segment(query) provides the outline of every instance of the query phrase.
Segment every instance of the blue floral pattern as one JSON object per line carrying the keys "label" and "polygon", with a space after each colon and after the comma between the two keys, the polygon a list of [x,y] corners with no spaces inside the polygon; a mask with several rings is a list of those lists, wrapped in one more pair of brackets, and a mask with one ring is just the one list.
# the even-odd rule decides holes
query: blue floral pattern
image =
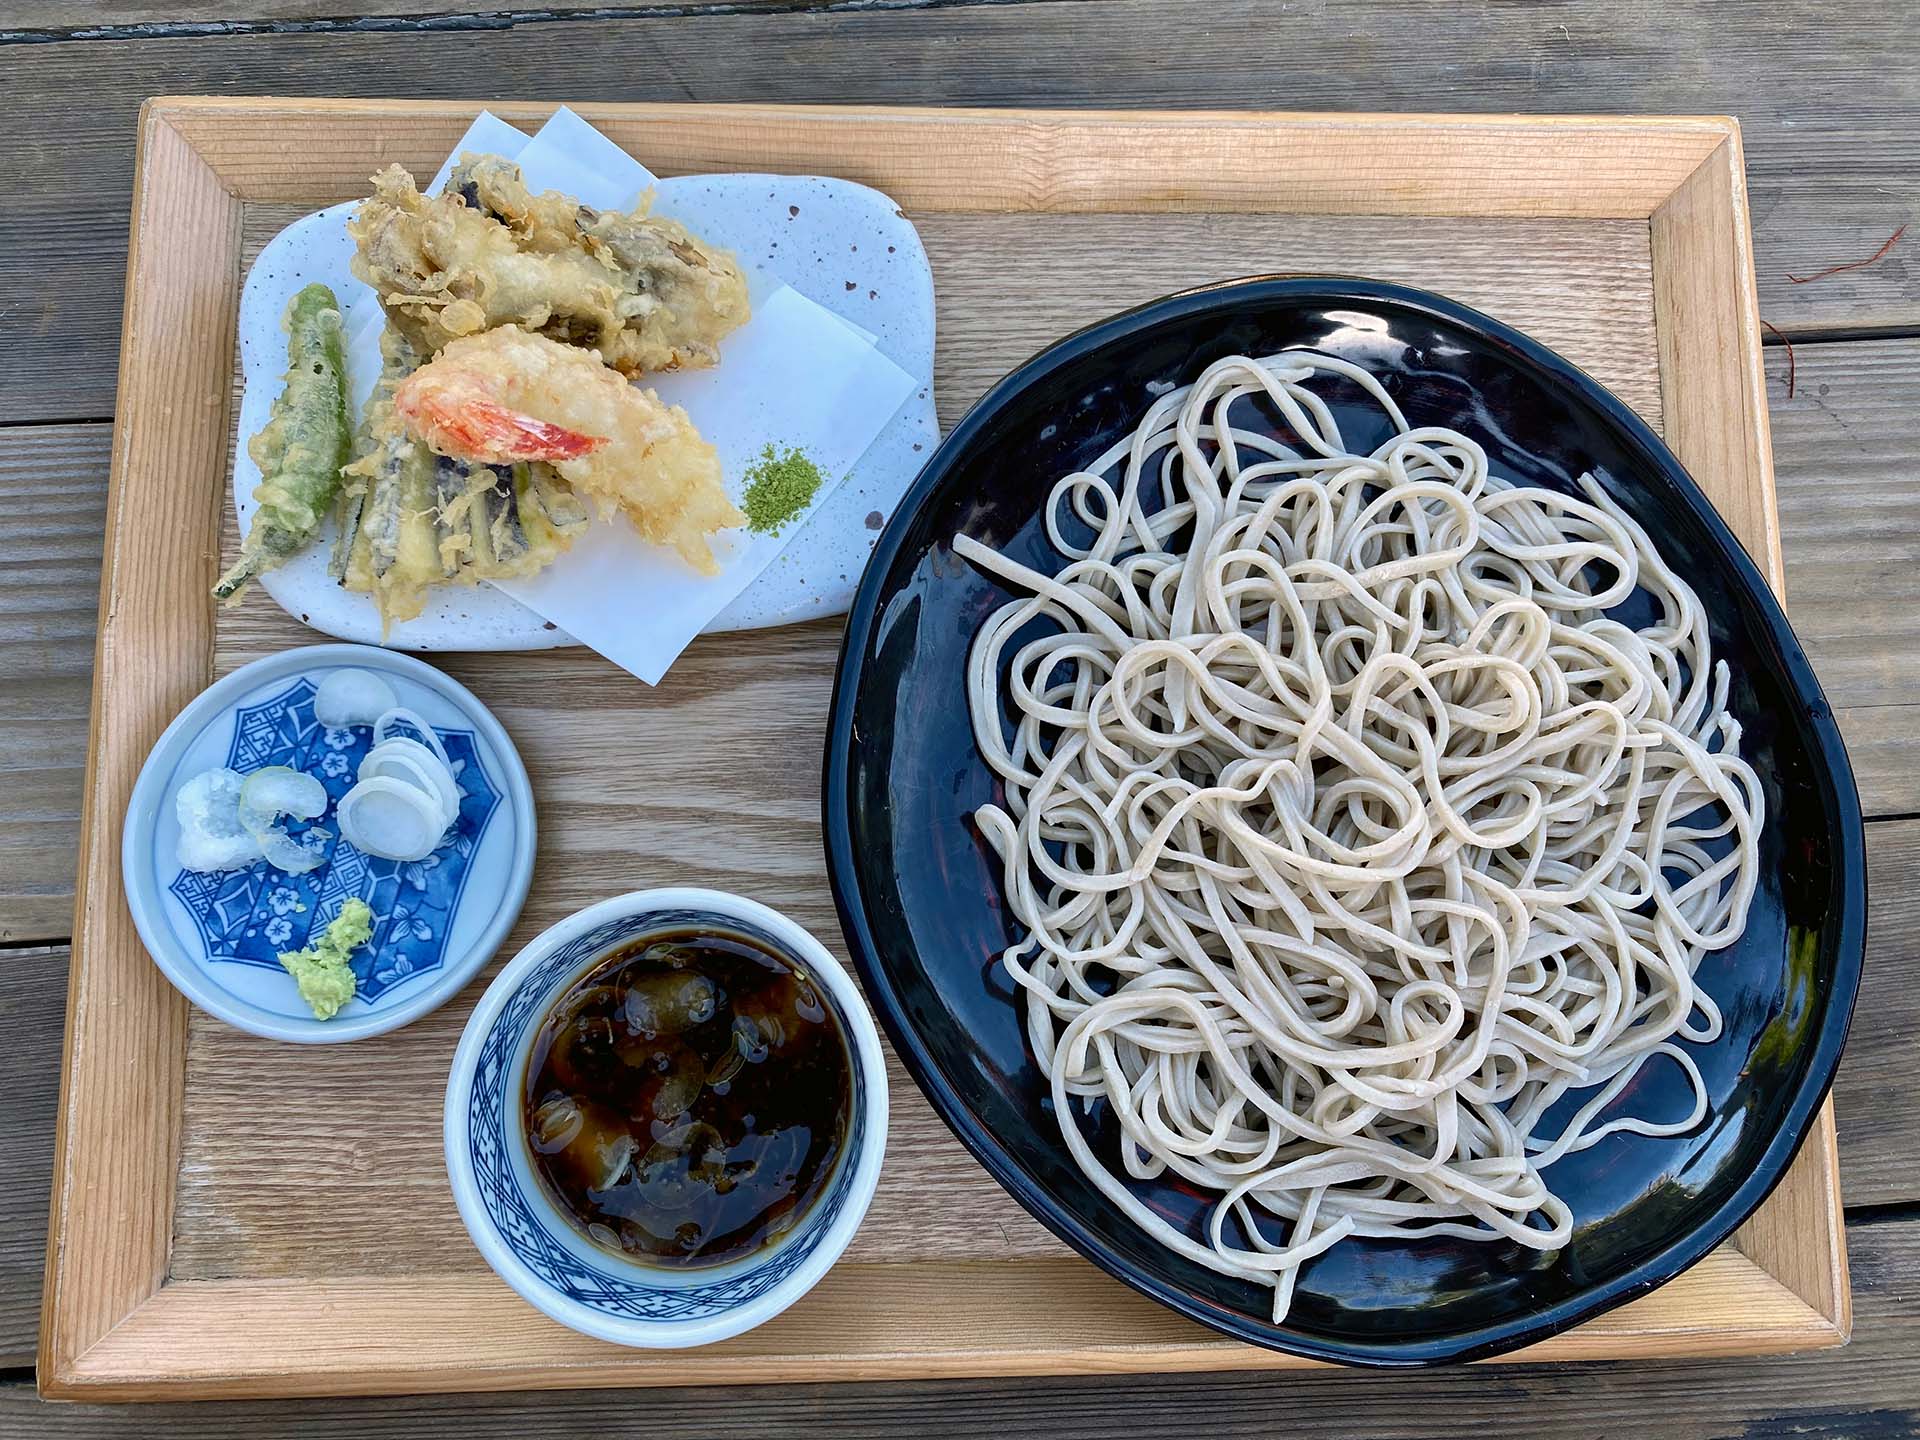
{"label": "blue floral pattern", "polygon": [[314,685],[303,676],[278,696],[237,711],[226,765],[242,774],[267,765],[287,765],[320,778],[329,795],[328,813],[312,822],[284,821],[296,839],[315,829],[328,833],[319,847],[328,862],[306,875],[292,876],[261,861],[246,870],[204,874],[182,870],[168,887],[194,918],[207,960],[234,962],[279,970],[278,952],[305,944],[334,918],[348,897],[365,900],[374,915],[372,939],[353,959],[359,997],[370,1002],[408,976],[440,968],[473,857],[501,799],[485,771],[473,732],[435,729],[448,754],[462,798],[450,838],[424,861],[399,862],[366,856],[338,836],[333,807],[354,783],[359,763],[371,746],[371,727],[327,728],[313,717]]}
{"label": "blue floral pattern", "polygon": [[[487,1032],[467,1097],[469,1158],[482,1204],[504,1243],[545,1285],[572,1300],[606,1315],[631,1320],[672,1322],[706,1318],[725,1313],[771,1291],[813,1254],[850,1198],[858,1158],[864,1147],[865,1108],[856,1102],[839,1169],[827,1194],[814,1203],[788,1242],[751,1267],[700,1286],[651,1285],[609,1256],[605,1269],[591,1264],[554,1234],[543,1210],[530,1203],[510,1147],[525,1144],[517,1129],[510,1139],[505,1118],[520,1085],[511,1069],[526,1029],[583,966],[636,934],[688,922],[717,923],[714,916],[655,914],[623,917],[586,932],[554,952],[517,986]],[[858,1048],[848,1045],[855,1097],[865,1091]],[[727,928],[752,930],[735,920],[723,920]]]}

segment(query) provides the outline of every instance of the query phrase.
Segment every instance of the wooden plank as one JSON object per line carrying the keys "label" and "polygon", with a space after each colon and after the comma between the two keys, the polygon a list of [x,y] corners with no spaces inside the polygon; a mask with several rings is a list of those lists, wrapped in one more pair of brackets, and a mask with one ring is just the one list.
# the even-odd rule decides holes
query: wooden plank
{"label": "wooden plank", "polygon": [[1912,456],[1920,440],[1920,340],[1864,340],[1845,343],[1795,345],[1794,395],[1786,396],[1786,355],[1778,348],[1768,351],[1769,395],[1788,576],[1789,613],[1840,719],[1868,815],[1920,814],[1920,488],[1912,484]]}
{"label": "wooden plank", "polygon": [[95,665],[97,683],[89,733],[77,890],[87,904],[77,930],[69,995],[39,1367],[42,1376],[61,1373],[164,1280],[178,1142],[187,1006],[147,958],[127,913],[120,874],[119,825],[136,772],[166,722],[205,685],[213,631],[209,604],[180,603],[182,587],[196,598],[211,582],[218,508],[212,480],[224,463],[225,401],[233,344],[238,210],[179,134],[157,122],[142,127],[135,203],[146,232],[136,239],[122,351],[124,416],[115,428]]}
{"label": "wooden plank", "polygon": [[[1650,228],[1666,439],[1755,558],[1776,593],[1782,593],[1784,572],[1763,375],[1744,170],[1738,134],[1731,136],[1674,191],[1653,215]],[[1732,1243],[1847,1336],[1851,1326],[1834,1124],[1831,1106],[1823,1106],[1796,1159],[1768,1202],[1735,1233]]]}
{"label": "wooden plank", "polygon": [[[1741,149],[1738,135],[1729,138],[1668,197],[1651,218],[1656,314],[1666,440],[1745,545],[1778,595],[1785,578],[1761,358],[1761,343]],[[1730,348],[1739,359],[1725,363]]]}
{"label": "wooden plank", "polygon": [[1837,713],[1865,810],[1869,816],[1920,815],[1920,709],[1912,705],[1841,708]]}
{"label": "wooden plank", "polygon": [[7,1183],[0,1187],[0,1369],[32,1364],[38,1329],[67,960],[63,948],[32,948],[0,952],[0,1033],[8,1038],[0,1047],[0,1127],[9,1138]]}
{"label": "wooden plank", "polygon": [[1855,1224],[1849,1236],[1860,1321],[1854,1342],[1844,1349],[1767,1360],[1657,1363],[1628,1366],[1478,1367],[1395,1373],[1316,1370],[1278,1375],[1100,1376],[1020,1381],[950,1381],[650,1391],[644,1398],[586,1390],[540,1394],[114,1407],[45,1404],[23,1385],[0,1390],[0,1440],[127,1435],[162,1440],[185,1436],[265,1440],[333,1433],[397,1440],[454,1427],[477,1440],[536,1440],[598,1431],[612,1414],[643,1413],[649,1433],[736,1437],[827,1434],[841,1440],[894,1440],[897,1436],[996,1435],[1011,1440],[1088,1440],[1118,1434],[1183,1434],[1199,1428],[1221,1440],[1266,1440],[1281,1413],[1322,1440],[1430,1440],[1435,1433],[1510,1432],[1553,1434],[1643,1434],[1653,1414],[1662,1440],[1716,1440],[1725,1436],[1828,1436],[1835,1440],[1895,1440],[1920,1430],[1920,1294],[1910,1282],[1920,1267],[1920,1219]]}
{"label": "wooden plank", "polygon": [[1421,217],[1134,213],[1047,216],[937,213],[913,214],[934,270],[938,314],[935,391],[943,428],[951,426],[994,381],[1046,344],[1105,316],[1177,290],[1261,272],[1354,274],[1436,289],[1525,330],[1566,354],[1621,396],[1657,430],[1665,424],[1655,354],[1648,226],[1635,222],[1449,218],[1442,225]]}
{"label": "wooden plank", "polygon": [[8,561],[0,569],[0,723],[0,944],[63,938],[72,923],[72,882],[91,679],[109,430],[98,425],[0,429],[0,513],[8,516]]}
{"label": "wooden plank", "polygon": [[[41,35],[72,33],[83,35],[192,27],[195,34],[236,32],[269,24],[319,20],[334,22],[386,17],[473,17],[480,22],[501,21],[512,12],[526,13],[530,6],[507,6],[500,0],[432,0],[427,6],[402,0],[216,0],[212,3],[189,0],[38,0],[28,14],[6,21],[6,29]],[[824,8],[841,0],[695,0],[675,7],[684,11]],[[544,16],[608,9],[603,0],[542,0],[537,12]]]}
{"label": "wooden plank", "polygon": [[[662,174],[815,169],[884,189],[904,208],[1075,214],[1125,211],[1453,216],[1644,220],[1735,129],[1724,117],[1463,116],[1443,114],[1086,110],[676,103],[609,106],[597,102],[579,107],[606,134]],[[356,198],[366,191],[359,158],[370,122],[380,125],[384,158],[421,172],[438,163],[466,129],[478,107],[459,101],[196,97],[162,98],[159,103],[239,199],[326,202]],[[525,130],[544,123],[554,105],[506,101],[490,107]],[[310,160],[290,169],[282,149],[259,144],[263,131]]]}
{"label": "wooden plank", "polygon": [[1915,1036],[1920,1033],[1920,821],[1878,822],[1867,827],[1870,901],[1866,966],[1834,1094],[1841,1145],[1842,1194],[1849,1205],[1910,1204],[1920,1200],[1920,1111],[1914,1104]]}
{"label": "wooden plank", "polygon": [[1836,707],[1920,704],[1920,486],[1913,483],[1914,456],[1920,452],[1920,339],[1796,346],[1795,395],[1785,397],[1783,356],[1771,353],[1769,392],[1775,427],[1775,451],[1784,477],[1780,498],[1781,520],[1790,537],[1788,594],[1795,629],[1815,659],[1823,687]]}
{"label": "wooden plank", "polygon": [[[1745,121],[1763,310],[1777,325],[1826,328],[1920,324],[1920,269],[1903,249],[1875,267],[1796,287],[1783,277],[1866,255],[1912,211],[1910,177],[1920,159],[1920,75],[1911,62],[1916,12],[1871,0],[1834,0],[1812,27],[1775,8],[1634,4],[1632,19],[1497,6],[1466,24],[1439,26],[1416,0],[1394,0],[1330,17],[1323,6],[1278,13],[1254,0],[1111,0],[1099,9],[1056,4],[658,16],[415,34],[351,33],[77,42],[0,48],[0,81],[23,139],[10,150],[10,184],[0,191],[0,244],[25,321],[0,356],[0,392],[18,418],[96,418],[109,410],[134,111],[143,97],[164,92],[361,91],[485,100],[592,92],[605,99],[946,104],[1193,105],[1318,108],[1727,112]],[[86,225],[47,224],[46,216],[87,215]],[[87,93],[85,113],[72,113],[73,94]]]}
{"label": "wooden plank", "polygon": [[[566,1388],[584,1383],[773,1385],[820,1380],[1197,1371],[1310,1369],[1314,1362],[1224,1339],[1136,1294],[1075,1257],[1047,1260],[837,1266],[793,1308],[742,1336],[691,1351],[641,1351],[585,1339],[542,1318],[494,1276],[436,1276],[431,1284],[382,1274],[170,1283],[54,1379],[41,1372],[42,1392],[64,1399],[159,1400],[183,1393],[223,1399],[276,1395]],[[1536,1361],[1787,1353],[1843,1343],[1799,1298],[1735,1250],[1724,1246],[1659,1290],[1515,1354]],[[404,1348],[370,1337],[407,1336]]]}

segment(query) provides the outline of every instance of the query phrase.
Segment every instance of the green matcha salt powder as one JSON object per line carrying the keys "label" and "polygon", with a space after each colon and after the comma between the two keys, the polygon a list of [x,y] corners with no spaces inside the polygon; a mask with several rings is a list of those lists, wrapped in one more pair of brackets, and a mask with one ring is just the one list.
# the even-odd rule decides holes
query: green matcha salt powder
{"label": "green matcha salt powder", "polygon": [[823,478],[817,466],[798,449],[790,447],[780,454],[770,442],[764,448],[758,461],[747,470],[743,506],[749,528],[758,533],[775,535],[809,506],[820,488]]}

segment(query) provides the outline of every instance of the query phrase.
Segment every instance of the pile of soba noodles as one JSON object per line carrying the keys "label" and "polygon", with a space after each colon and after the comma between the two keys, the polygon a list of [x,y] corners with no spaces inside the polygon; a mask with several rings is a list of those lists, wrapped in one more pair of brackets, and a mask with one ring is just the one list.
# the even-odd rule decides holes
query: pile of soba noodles
{"label": "pile of soba noodles", "polygon": [[[1728,671],[1712,660],[1702,605],[1641,528],[1585,476],[1579,497],[1497,480],[1473,438],[1409,422],[1372,374],[1341,360],[1304,351],[1224,360],[1151,406],[1133,435],[1053,489],[1046,526],[1063,566],[1047,576],[963,536],[957,552],[1023,594],[991,615],[973,645],[968,682],[976,740],[1005,785],[1005,804],[976,811],[1026,938],[1005,953],[1068,1148],[1101,1192],[1155,1238],[1191,1261],[1272,1287],[1276,1322],[1288,1311],[1298,1266],[1348,1237],[1454,1236],[1556,1250],[1570,1239],[1571,1214],[1542,1171],[1611,1133],[1680,1134],[1705,1116],[1705,1084],[1680,1041],[1712,1041],[1721,1015],[1692,977],[1703,955],[1739,938],[1755,885],[1764,800],[1727,707]],[[1118,1124],[1117,1167],[1138,1180],[1170,1175],[1215,1196],[1201,1243],[1145,1206],[1093,1148],[1084,1104],[1098,1097]],[[1608,1108],[1654,1056],[1687,1072],[1696,1098],[1689,1114],[1638,1117]],[[1378,405],[1396,433],[1370,454],[1351,451],[1322,393],[1335,385]],[[1639,589],[1648,623],[1633,627],[1610,614]]]}

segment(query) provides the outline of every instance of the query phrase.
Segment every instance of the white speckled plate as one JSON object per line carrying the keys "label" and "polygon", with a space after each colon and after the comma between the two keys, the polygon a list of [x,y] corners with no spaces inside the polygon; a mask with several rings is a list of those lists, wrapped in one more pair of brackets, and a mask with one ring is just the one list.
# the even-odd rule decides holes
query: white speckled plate
{"label": "white speckled plate", "polygon": [[[428,1013],[460,990],[498,949],[519,913],[529,888],[535,849],[534,803],[524,766],[505,730],[465,687],[414,657],[359,645],[319,645],[267,657],[226,675],[189,704],[161,735],[135,783],[122,835],[122,864],[130,911],[148,952],[176,987],[197,1006],[242,1030],[276,1039],[313,1043],[346,1041],[389,1031]],[[313,718],[312,696],[327,672],[349,666],[375,671],[391,682],[400,702],[433,726],[454,765],[462,802],[443,846],[420,862],[368,858],[339,836],[335,808],[370,745],[370,726],[327,728]],[[223,766],[243,772],[282,763],[316,776],[328,790],[328,810],[311,824],[329,832],[323,865],[296,877],[260,861],[248,869],[206,874],[184,871],[177,861],[176,793],[191,776]],[[351,896],[366,901],[374,913],[373,939],[354,956],[357,995],[330,1020],[316,1020],[276,956],[316,938]],[[313,827],[290,821],[290,834]]]}
{"label": "white speckled plate", "polygon": [[[888,196],[859,184],[823,177],[732,174],[664,179],[655,188],[655,207],[661,214],[698,214],[703,233],[782,278],[794,289],[874,338],[879,350],[920,382],[918,390],[776,559],[705,628],[722,631],[790,623],[844,611],[881,525],[939,439],[931,385],[934,327],[932,272],[916,232]],[[356,205],[348,202],[295,221],[266,245],[248,274],[241,301],[239,334],[244,383],[233,472],[235,508],[243,531],[253,512],[258,474],[244,443],[265,424],[285,368],[285,336],[279,325],[290,297],[316,280],[332,287],[346,309],[348,331],[378,306],[370,289],[350,275],[352,244],[344,225]],[[573,643],[572,638],[491,585],[435,587],[421,616],[394,626],[385,644],[416,650],[507,650],[545,648]],[[330,524],[313,545],[260,582],[282,607],[311,627],[344,639],[381,644],[380,620],[371,598],[343,591],[326,573],[333,533]],[[374,377],[355,375],[354,394],[364,397]]]}

